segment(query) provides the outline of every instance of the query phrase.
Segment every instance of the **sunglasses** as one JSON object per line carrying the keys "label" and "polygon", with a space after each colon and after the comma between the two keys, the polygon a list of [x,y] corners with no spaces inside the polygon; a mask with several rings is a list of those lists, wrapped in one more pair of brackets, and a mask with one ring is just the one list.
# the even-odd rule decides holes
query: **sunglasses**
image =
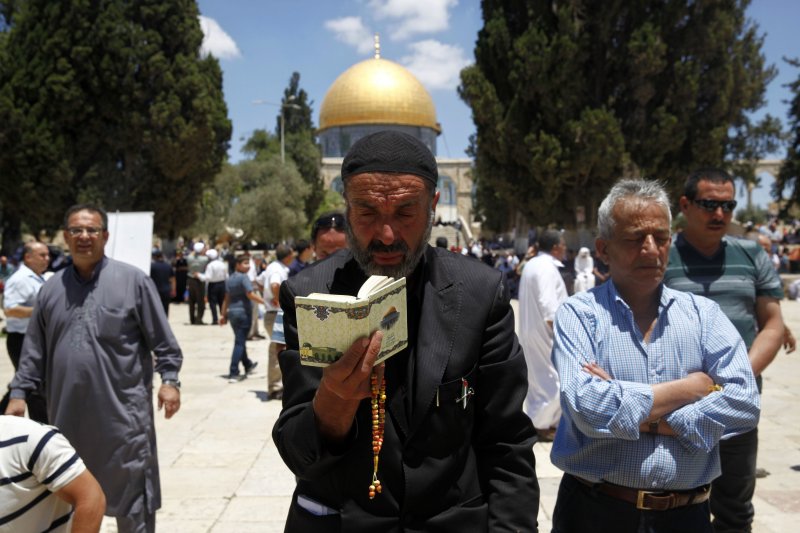
{"label": "sunglasses", "polygon": [[695,199],[691,201],[699,207],[708,212],[714,213],[718,208],[722,208],[723,212],[731,212],[737,207],[737,200],[727,200],[725,201],[721,200],[699,199]]}
{"label": "sunglasses", "polygon": [[328,216],[322,217],[316,220],[312,228],[312,241],[316,236],[316,235],[321,229],[335,228],[343,229],[346,223],[345,218],[342,214],[334,214]]}

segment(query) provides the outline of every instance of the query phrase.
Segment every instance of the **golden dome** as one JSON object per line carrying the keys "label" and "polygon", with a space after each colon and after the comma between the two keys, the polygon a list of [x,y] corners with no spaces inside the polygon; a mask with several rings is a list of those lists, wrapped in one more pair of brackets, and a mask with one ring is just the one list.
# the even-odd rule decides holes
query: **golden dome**
{"label": "golden dome", "polygon": [[319,126],[320,131],[333,127],[361,124],[392,124],[418,126],[430,128],[439,133],[441,128],[436,119],[435,107],[429,94],[419,81],[407,70],[398,64],[382,58],[372,58],[353,65],[336,79],[329,89],[324,98],[320,109]]}

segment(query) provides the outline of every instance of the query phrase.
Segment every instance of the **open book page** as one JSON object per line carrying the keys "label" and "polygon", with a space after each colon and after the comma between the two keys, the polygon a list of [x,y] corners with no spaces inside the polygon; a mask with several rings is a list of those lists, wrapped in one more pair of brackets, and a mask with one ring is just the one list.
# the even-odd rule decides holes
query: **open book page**
{"label": "open book page", "polygon": [[356,302],[358,298],[354,296],[348,295],[330,294],[320,293],[311,293],[305,298],[317,300],[327,302],[340,302],[344,303],[351,302]]}
{"label": "open book page", "polygon": [[379,328],[385,331],[378,363],[406,347],[408,343],[408,335],[406,313],[406,295],[405,278],[394,280],[385,277],[378,285],[386,285],[370,295],[369,299],[358,299],[351,296],[314,293],[306,297],[296,297],[295,302],[301,361],[304,365],[325,366],[337,360],[359,337],[368,336]]}
{"label": "open book page", "polygon": [[388,278],[369,296],[370,308],[369,314],[370,326],[370,331],[383,330],[383,339],[381,345],[381,350],[376,361],[376,365],[408,346],[407,312],[406,299],[406,278],[395,280]]}
{"label": "open book page", "polygon": [[357,294],[357,298],[367,298],[382,287],[394,281],[394,278],[386,277],[388,276],[373,275],[364,282]]}

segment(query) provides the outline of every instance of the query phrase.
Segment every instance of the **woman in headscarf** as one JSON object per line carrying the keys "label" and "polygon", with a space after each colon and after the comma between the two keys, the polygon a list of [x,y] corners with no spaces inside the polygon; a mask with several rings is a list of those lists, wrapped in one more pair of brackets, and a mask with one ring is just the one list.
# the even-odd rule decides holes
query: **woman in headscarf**
{"label": "woman in headscarf", "polygon": [[595,265],[588,248],[582,246],[575,260],[575,272],[574,293],[587,291],[595,286],[595,281],[593,271]]}

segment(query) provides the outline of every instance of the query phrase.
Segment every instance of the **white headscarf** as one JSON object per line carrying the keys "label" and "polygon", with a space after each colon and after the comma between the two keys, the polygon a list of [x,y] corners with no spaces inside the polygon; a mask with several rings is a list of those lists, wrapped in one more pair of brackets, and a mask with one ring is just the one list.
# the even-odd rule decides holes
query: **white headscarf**
{"label": "white headscarf", "polygon": [[585,247],[581,247],[575,261],[575,273],[582,273],[591,274],[594,268],[593,260],[590,253],[589,249]]}

